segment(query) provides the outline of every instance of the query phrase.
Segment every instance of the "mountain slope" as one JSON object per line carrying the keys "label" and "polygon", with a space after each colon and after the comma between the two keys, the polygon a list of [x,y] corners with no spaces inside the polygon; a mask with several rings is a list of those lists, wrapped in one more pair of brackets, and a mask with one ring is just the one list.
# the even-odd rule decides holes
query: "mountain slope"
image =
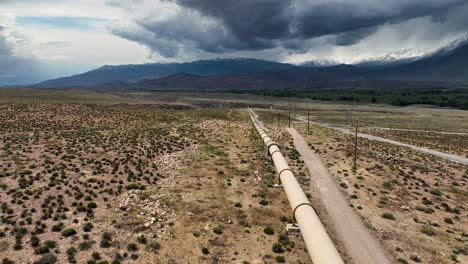
{"label": "mountain slope", "polygon": [[211,91],[234,90],[253,90],[260,89],[265,90],[289,88],[319,88],[324,86],[324,83],[329,83],[337,81],[351,81],[361,79],[359,69],[351,65],[336,65],[338,66],[316,68],[310,67],[295,67],[280,71],[267,71],[255,73],[243,74],[218,74],[207,76],[194,75],[185,73],[176,74],[156,79],[144,80],[138,82],[132,85],[132,88],[137,89],[160,90],[202,90]]}
{"label": "mountain slope", "polygon": [[[451,44],[428,55],[412,57],[407,51],[392,53],[385,57],[365,61],[352,65],[343,65],[323,66],[332,61],[312,61],[297,65],[253,59],[237,58],[204,60],[182,63],[160,63],[137,65],[105,66],[82,74],[51,80],[35,85],[37,87],[97,87],[102,86],[111,87],[116,83],[120,88],[129,87],[172,89],[221,89],[270,89],[276,87],[289,88],[312,87],[324,87],[317,83],[362,80],[382,80],[460,82],[468,82],[468,38],[465,37]],[[316,85],[307,85],[314,82]]]}
{"label": "mountain slope", "polygon": [[324,59],[320,60],[311,60],[307,61],[297,64],[297,66],[310,67],[326,67],[333,66],[341,64],[341,63],[335,60],[327,60]]}
{"label": "mountain slope", "polygon": [[396,51],[390,52],[381,57],[372,58],[359,61],[353,64],[356,66],[362,68],[366,68],[385,67],[401,65],[407,63],[420,59],[423,54],[423,52],[407,49],[409,50]]}
{"label": "mountain slope", "polygon": [[62,87],[85,86],[93,86],[105,83],[121,82],[132,83],[145,79],[154,79],[182,72],[190,74],[199,75],[230,74],[243,74],[260,72],[265,71],[279,71],[294,67],[293,65],[289,64],[253,59],[235,58],[233,59],[224,59],[204,60],[182,63],[158,63],[137,65],[106,66],[81,74],[47,81],[37,84],[38,87]]}
{"label": "mountain slope", "polygon": [[374,78],[394,79],[403,80],[450,81],[468,81],[468,38],[463,38],[435,52],[409,62],[390,67],[380,71],[372,71],[366,75],[375,74]]}

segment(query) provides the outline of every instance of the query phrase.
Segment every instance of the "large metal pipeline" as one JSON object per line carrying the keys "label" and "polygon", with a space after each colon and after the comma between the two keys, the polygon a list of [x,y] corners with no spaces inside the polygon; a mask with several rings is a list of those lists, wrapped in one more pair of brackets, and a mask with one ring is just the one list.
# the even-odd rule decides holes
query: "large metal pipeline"
{"label": "large metal pipeline", "polygon": [[254,117],[253,111],[249,108],[250,117],[255,128],[261,137],[265,145],[267,153],[271,156],[280,180],[286,193],[288,200],[293,211],[293,217],[299,226],[301,233],[310,256],[314,264],[344,264],[342,259],[320,220],[313,207],[304,193],[295,176],[281,152],[279,144],[272,140],[259,125]]}

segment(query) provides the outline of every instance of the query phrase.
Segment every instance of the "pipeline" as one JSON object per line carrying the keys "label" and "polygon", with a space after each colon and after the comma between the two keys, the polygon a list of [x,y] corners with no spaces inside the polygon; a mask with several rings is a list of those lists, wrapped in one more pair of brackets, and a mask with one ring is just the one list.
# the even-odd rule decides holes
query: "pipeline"
{"label": "pipeline", "polygon": [[308,252],[314,264],[344,264],[342,259],[325,229],[312,205],[304,193],[295,176],[281,152],[279,144],[273,141],[258,124],[254,117],[253,111],[249,108],[250,117],[255,128],[261,137],[265,145],[267,153],[271,156],[281,183],[286,193],[288,200],[293,211],[293,218],[298,224]]}

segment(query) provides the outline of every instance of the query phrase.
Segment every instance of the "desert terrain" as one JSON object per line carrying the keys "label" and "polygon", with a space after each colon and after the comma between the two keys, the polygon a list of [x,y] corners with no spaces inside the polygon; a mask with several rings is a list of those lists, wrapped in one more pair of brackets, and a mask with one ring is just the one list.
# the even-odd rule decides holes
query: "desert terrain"
{"label": "desert terrain", "polygon": [[[391,263],[464,263],[467,259],[466,184],[468,170],[466,166],[390,144],[363,139],[358,140],[357,167],[353,166],[354,136],[313,124],[308,129],[302,118],[309,112],[312,121],[353,128],[346,122],[359,120],[359,130],[419,145],[427,142],[425,146],[459,155],[465,154],[467,114],[463,111],[417,107],[413,109],[378,105],[356,106],[351,118],[348,113],[351,106],[300,99],[273,99],[259,96],[227,95],[223,100],[210,94],[158,93],[96,93],[84,91],[42,90],[14,94],[5,89],[0,100],[0,186],[1,190],[0,257],[6,263],[311,263],[300,234],[285,232],[286,223],[292,223],[292,212],[283,189],[277,187],[278,178],[270,158],[266,156],[262,141],[252,127],[247,108],[252,105],[274,139],[281,144],[285,155],[303,189],[311,201],[346,263],[354,263],[321,200],[320,193],[285,127],[289,126],[288,111],[291,110],[291,125],[308,141],[308,146],[321,160],[351,207],[374,238],[378,240]],[[393,135],[394,131],[411,130],[426,130],[438,135],[436,140],[415,136],[411,138]],[[424,117],[434,112],[442,117],[428,122]],[[399,130],[375,129],[386,126]],[[458,120],[458,125],[452,125],[453,120]]]}

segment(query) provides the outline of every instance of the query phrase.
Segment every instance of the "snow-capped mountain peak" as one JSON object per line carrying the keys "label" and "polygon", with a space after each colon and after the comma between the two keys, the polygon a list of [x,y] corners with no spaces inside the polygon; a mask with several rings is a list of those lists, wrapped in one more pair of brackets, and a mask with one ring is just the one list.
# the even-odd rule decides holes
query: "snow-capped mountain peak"
{"label": "snow-capped mountain peak", "polygon": [[317,60],[311,60],[296,64],[297,66],[310,67],[327,67],[341,64],[343,63],[335,60],[319,59],[315,59]]}

